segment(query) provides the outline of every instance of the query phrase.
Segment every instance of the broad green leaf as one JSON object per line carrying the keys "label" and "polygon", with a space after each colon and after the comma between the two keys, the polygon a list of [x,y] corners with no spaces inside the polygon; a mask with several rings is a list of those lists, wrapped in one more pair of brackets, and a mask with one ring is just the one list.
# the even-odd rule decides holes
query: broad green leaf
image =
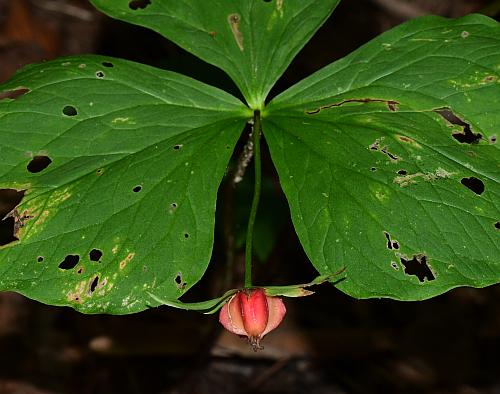
{"label": "broad green leaf", "polygon": [[240,133],[251,113],[243,104],[230,95],[180,75],[121,60],[95,56],[66,58],[25,68],[0,90],[0,169],[0,189],[25,190],[24,200],[12,213],[16,221],[16,235],[20,240],[0,248],[0,290],[13,290],[48,304],[69,306],[86,313],[104,312],[118,314],[137,312],[151,305],[150,291],[165,300],[175,300],[200,279],[206,268],[211,255],[217,189]]}
{"label": "broad green leaf", "polygon": [[228,73],[240,89],[251,108],[258,109],[262,108],[267,94],[298,52],[328,17],[340,0],[195,0],[188,1],[170,0],[91,0],[92,4],[110,16],[152,29],[209,63],[216,65]]}
{"label": "broad green leaf", "polygon": [[325,275],[347,266],[347,279],[337,284],[340,289],[355,297],[387,297],[406,300],[426,299],[458,286],[483,287],[500,281],[500,199],[500,154],[496,139],[500,130],[500,25],[487,17],[474,15],[455,20],[426,16],[395,28],[301,82],[273,100],[264,114],[263,130],[292,212],[293,221],[305,251],[319,272]]}

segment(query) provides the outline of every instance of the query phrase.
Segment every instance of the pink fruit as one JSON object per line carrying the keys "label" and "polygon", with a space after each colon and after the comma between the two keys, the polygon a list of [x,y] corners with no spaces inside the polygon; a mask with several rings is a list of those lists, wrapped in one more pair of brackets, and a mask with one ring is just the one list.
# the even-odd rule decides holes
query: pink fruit
{"label": "pink fruit", "polygon": [[245,289],[237,292],[223,307],[220,312],[219,320],[224,327],[229,331],[238,335],[247,336],[250,343],[255,351],[262,348],[259,341],[268,333],[276,328],[281,322],[286,312],[286,309],[281,298],[266,296],[263,289]]}

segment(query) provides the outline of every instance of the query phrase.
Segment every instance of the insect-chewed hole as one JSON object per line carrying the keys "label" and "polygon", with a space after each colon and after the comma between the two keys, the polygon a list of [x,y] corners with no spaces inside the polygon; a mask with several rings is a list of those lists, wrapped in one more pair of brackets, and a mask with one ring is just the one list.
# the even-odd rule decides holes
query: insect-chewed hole
{"label": "insect-chewed hole", "polygon": [[91,292],[89,293],[93,293],[95,290],[98,284],[99,278],[99,276],[96,276],[93,280],[90,285],[89,291]]}
{"label": "insect-chewed hole", "polygon": [[89,258],[90,260],[95,262],[99,262],[103,254],[101,250],[97,249],[92,249],[89,253]]}
{"label": "insect-chewed hole", "polygon": [[14,189],[0,189],[0,218],[5,218],[0,221],[0,246],[9,244],[18,240],[16,234],[19,222],[16,222],[15,215],[15,207],[20,203],[24,196],[25,192],[24,190],[18,191]]}
{"label": "insect-chewed hole", "polygon": [[416,254],[411,259],[407,259],[403,257],[400,257],[401,264],[405,267],[404,272],[408,275],[412,275],[417,276],[420,282],[424,282],[426,280],[431,281],[436,278],[428,265],[427,256],[420,254]]}
{"label": "insect-chewed hole", "polygon": [[474,133],[471,128],[471,125],[460,118],[449,108],[441,108],[433,110],[438,114],[450,124],[453,125],[458,126],[462,128],[462,132],[453,132],[452,137],[460,143],[463,144],[474,144],[478,142],[482,139],[482,135],[479,133]]}
{"label": "insect-chewed hole", "polygon": [[135,186],[133,189],[132,189],[134,193],[136,193],[141,192],[142,188],[142,186],[140,185]]}
{"label": "insect-chewed hole", "polygon": [[48,167],[52,162],[52,161],[48,156],[40,155],[36,155],[38,156],[34,156],[27,166],[27,170],[31,173],[38,173],[42,171]]}
{"label": "insect-chewed hole", "polygon": [[469,189],[478,195],[480,195],[484,192],[485,188],[484,183],[479,179],[475,177],[470,177],[468,178],[462,178],[461,183]]}
{"label": "insect-chewed hole", "polygon": [[184,233],[184,238],[187,239],[191,236],[187,233]]}
{"label": "insect-chewed hole", "polygon": [[96,78],[97,78],[101,79],[105,77],[105,75],[103,71],[97,71],[95,74]]}
{"label": "insect-chewed hole", "polygon": [[37,258],[37,262],[41,263],[42,262],[44,261],[44,257],[42,256],[38,256]]}
{"label": "insect-chewed hole", "polygon": [[106,62],[102,62],[102,65],[105,67],[110,68],[114,67],[113,63],[105,61]]}
{"label": "insect-chewed hole", "polygon": [[371,166],[370,171],[374,172],[378,170],[377,169],[376,167],[372,167]]}
{"label": "insect-chewed hole", "polygon": [[174,145],[173,149],[176,150],[178,150],[182,148],[184,146],[181,144],[178,144]]}
{"label": "insect-chewed hole", "polygon": [[498,220],[494,225],[495,228],[499,230],[500,230],[500,223]]}
{"label": "insect-chewed hole", "polygon": [[186,289],[185,288],[187,284],[183,279],[182,273],[180,272],[178,272],[174,278],[174,283],[175,281],[176,287],[180,290]]}
{"label": "insect-chewed hole", "polygon": [[60,269],[67,270],[75,268],[78,263],[80,259],[79,255],[67,255],[62,262],[58,266]]}
{"label": "insect-chewed hole", "polygon": [[143,9],[150,5],[151,4],[151,0],[132,0],[130,1],[129,2],[129,8],[133,10],[142,9]]}
{"label": "insect-chewed hole", "polygon": [[78,114],[77,110],[74,106],[68,105],[63,108],[62,113],[67,116],[71,116],[69,117],[75,116]]}
{"label": "insect-chewed hole", "polygon": [[397,173],[400,175],[407,175],[407,171],[403,169],[399,170]]}

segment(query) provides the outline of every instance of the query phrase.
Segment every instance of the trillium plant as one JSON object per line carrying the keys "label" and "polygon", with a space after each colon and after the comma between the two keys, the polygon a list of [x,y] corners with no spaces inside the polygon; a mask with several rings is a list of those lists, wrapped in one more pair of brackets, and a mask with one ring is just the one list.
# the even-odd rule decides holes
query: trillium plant
{"label": "trillium plant", "polygon": [[[150,28],[229,75],[241,92],[241,100],[226,92],[179,74],[108,56],[72,56],[25,67],[0,88],[0,191],[17,195],[19,202],[5,218],[12,226],[12,239],[0,247],[0,290],[15,291],[50,305],[69,306],[83,313],[128,314],[163,305],[211,313],[220,311],[219,320],[230,331],[247,337],[256,350],[262,338],[279,324],[286,311],[281,297],[310,295],[309,286],[328,282],[355,298],[386,297],[401,300],[424,300],[459,286],[485,287],[500,281],[499,149],[496,142],[500,127],[500,25],[482,14],[455,19],[428,16],[409,21],[385,33],[269,100],[268,93],[292,60],[334,10],[340,0],[90,0],[95,7],[111,17]],[[185,304],[178,299],[204,276],[212,252],[217,192],[239,138],[247,146],[246,164],[252,159],[255,186],[246,236],[244,285],[212,300]],[[320,276],[305,285],[257,286],[252,282],[252,241],[261,188],[261,139],[267,143],[301,245]],[[243,132],[249,123],[252,133]]]}

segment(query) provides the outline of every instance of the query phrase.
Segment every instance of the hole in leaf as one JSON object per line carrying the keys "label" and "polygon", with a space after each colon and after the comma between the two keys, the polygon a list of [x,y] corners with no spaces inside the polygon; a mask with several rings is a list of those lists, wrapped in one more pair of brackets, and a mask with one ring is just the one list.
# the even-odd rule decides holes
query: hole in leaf
{"label": "hole in leaf", "polygon": [[371,167],[370,169],[371,171],[375,171],[378,169],[375,167]]}
{"label": "hole in leaf", "polygon": [[24,196],[25,192],[24,190],[20,191],[13,189],[0,189],[0,246],[6,245],[18,240],[16,235],[21,224],[18,217],[16,220],[15,208],[20,203]]}
{"label": "hole in leaf", "polygon": [[103,175],[101,174],[105,171],[101,168],[100,168],[96,170],[96,175],[98,176]]}
{"label": "hole in leaf", "polygon": [[105,62],[107,61],[103,62],[102,61],[102,65],[105,67],[111,68],[115,66],[110,62]]}
{"label": "hole in leaf", "polygon": [[495,144],[497,141],[497,137],[496,135],[492,135],[489,139],[490,144]]}
{"label": "hole in leaf", "polygon": [[142,186],[138,185],[133,188],[133,192],[136,193],[140,192],[142,190]]}
{"label": "hole in leaf", "polygon": [[64,259],[59,265],[58,267],[64,270],[67,270],[75,268],[78,263],[80,259],[79,255],[67,255]]}
{"label": "hole in leaf", "polygon": [[105,75],[103,71],[97,71],[95,74],[97,78],[104,78]]}
{"label": "hole in leaf", "polygon": [[402,169],[398,171],[397,174],[402,175],[407,175],[407,171],[403,169]]}
{"label": "hole in leaf", "polygon": [[391,250],[392,250],[392,243],[391,239],[390,234],[384,231],[384,234],[387,240],[387,248]]}
{"label": "hole in leaf", "polygon": [[76,116],[77,114],[77,109],[73,106],[67,105],[69,106],[65,106],[62,111],[64,115],[69,116]]}
{"label": "hole in leaf", "polygon": [[133,10],[141,9],[145,9],[147,6],[151,4],[151,0],[131,0],[133,1],[129,1],[129,8]]}
{"label": "hole in leaf", "polygon": [[427,256],[421,254],[417,254],[412,257],[412,259],[407,259],[403,257],[400,257],[400,261],[405,268],[404,272],[409,275],[413,275],[417,276],[420,282],[424,282],[425,278],[426,280],[431,281],[435,279],[435,277],[427,263]]}
{"label": "hole in leaf", "polygon": [[174,145],[173,149],[176,150],[177,150],[181,149],[183,145],[181,144],[176,144],[178,145]]}
{"label": "hole in leaf", "polygon": [[185,288],[187,284],[184,280],[183,282],[182,273],[180,272],[178,272],[175,277],[174,280],[175,283],[177,288],[181,290]]}
{"label": "hole in leaf", "polygon": [[89,289],[91,294],[92,293],[95,291],[95,290],[98,284],[99,278],[99,276],[96,276],[93,280],[91,284]]}
{"label": "hole in leaf", "polygon": [[396,270],[399,270],[399,268],[398,264],[394,261],[392,261],[391,264],[392,268]]}
{"label": "hole in leaf", "polygon": [[44,261],[44,257],[42,256],[38,256],[37,258],[37,262],[41,263],[42,262]]}
{"label": "hole in leaf", "polygon": [[387,145],[381,149],[381,152],[385,154],[393,161],[397,161],[399,160],[398,156],[388,151]]}
{"label": "hole in leaf", "polygon": [[190,235],[188,233],[184,233],[184,238],[187,238],[185,239],[189,238]]}
{"label": "hole in leaf", "polygon": [[99,262],[103,254],[101,250],[96,249],[92,249],[89,253],[89,258],[90,260],[95,262]]}
{"label": "hole in leaf", "polygon": [[484,183],[479,179],[475,177],[471,177],[467,178],[462,178],[461,183],[476,194],[480,195],[484,192],[485,188]]}
{"label": "hole in leaf", "polygon": [[496,222],[494,225],[495,228],[499,230],[500,230],[500,222]]}
{"label": "hole in leaf", "polygon": [[27,166],[27,170],[31,173],[38,173],[42,171],[48,167],[52,162],[52,160],[47,156],[35,156],[28,164]]}
{"label": "hole in leaf", "polygon": [[81,266],[77,271],[78,274],[82,274],[84,270],[83,266],[82,268]]}
{"label": "hole in leaf", "polygon": [[11,90],[0,92],[0,100],[6,99],[10,99],[14,100],[27,93],[31,90],[23,87],[20,87],[13,90]]}
{"label": "hole in leaf", "polygon": [[400,248],[398,241],[391,239],[391,237],[389,233],[385,231],[384,230],[384,234],[387,240],[387,248],[390,250],[396,249],[396,250]]}
{"label": "hole in leaf", "polygon": [[462,127],[463,132],[458,132],[452,133],[452,137],[461,143],[473,144],[478,142],[483,136],[479,133],[473,133],[469,124],[465,122],[457,116],[448,108],[442,108],[433,110],[451,124]]}

